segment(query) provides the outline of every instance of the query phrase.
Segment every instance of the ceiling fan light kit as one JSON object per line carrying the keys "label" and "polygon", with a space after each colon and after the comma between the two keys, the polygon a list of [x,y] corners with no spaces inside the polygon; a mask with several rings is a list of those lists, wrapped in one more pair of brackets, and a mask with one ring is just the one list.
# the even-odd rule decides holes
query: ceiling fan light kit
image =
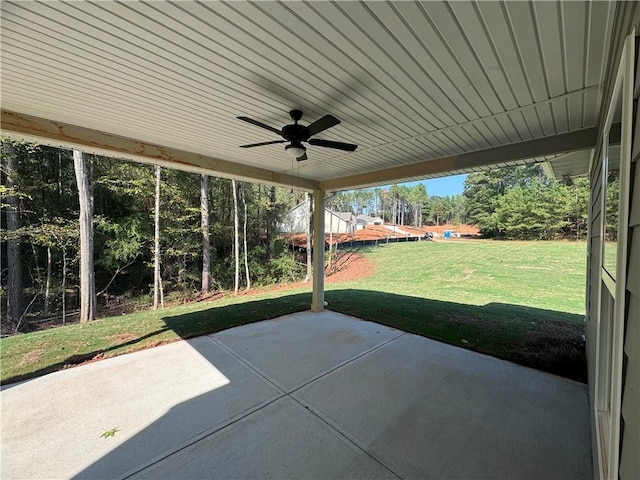
{"label": "ceiling fan light kit", "polygon": [[297,160],[304,156],[306,152],[306,148],[304,146],[300,145],[295,145],[291,144],[286,146],[285,147],[286,152],[293,158]]}
{"label": "ceiling fan light kit", "polygon": [[297,124],[304,113],[300,110],[292,110],[289,112],[294,124],[284,126],[281,130],[274,128],[259,121],[244,116],[238,117],[238,119],[278,134],[285,140],[279,140],[256,143],[241,146],[241,148],[250,148],[280,143],[291,142],[285,146],[285,151],[293,158],[300,161],[307,159],[306,148],[301,142],[306,142],[312,145],[327,148],[331,148],[346,151],[355,151],[358,146],[354,144],[318,139],[312,139],[311,137],[327,129],[339,124],[340,120],[331,115],[326,115],[307,126]]}

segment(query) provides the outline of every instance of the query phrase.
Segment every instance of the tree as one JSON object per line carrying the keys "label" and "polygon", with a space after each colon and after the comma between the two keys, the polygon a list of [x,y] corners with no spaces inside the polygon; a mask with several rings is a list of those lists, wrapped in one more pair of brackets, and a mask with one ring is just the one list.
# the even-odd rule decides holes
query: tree
{"label": "tree", "polygon": [[44,292],[42,316],[46,318],[50,313],[50,307],[52,298],[53,282],[53,262],[54,254],[62,253],[61,303],[63,311],[63,324],[65,320],[64,316],[66,312],[65,297],[65,291],[67,267],[67,250],[77,245],[79,237],[79,224],[78,220],[66,220],[59,217],[51,219],[43,219],[41,224],[23,228],[24,237],[28,239],[34,247],[42,247],[46,249],[46,271],[47,273],[44,288]]}
{"label": "tree", "polygon": [[160,303],[164,306],[162,287],[162,282],[160,268],[160,209],[161,203],[160,199],[161,187],[161,167],[157,164],[155,167],[155,176],[156,180],[155,185],[155,190],[154,241],[154,287],[153,308],[157,309]]}
{"label": "tree", "polygon": [[307,192],[305,205],[308,213],[307,217],[306,228],[306,275],[304,281],[305,283],[311,280],[312,276],[312,232],[313,218],[312,198],[311,194]]}
{"label": "tree", "polygon": [[500,229],[507,238],[544,240],[553,238],[554,234],[558,233],[568,224],[564,210],[563,187],[556,182],[533,177],[531,184],[527,186],[517,185],[509,189],[499,198],[496,213],[497,222]]}
{"label": "tree", "polygon": [[397,206],[398,200],[398,185],[395,184],[390,186],[388,193],[388,195],[390,198],[390,214],[389,218],[391,223],[396,225],[398,221],[397,209],[398,210]]}
{"label": "tree", "polygon": [[383,211],[383,207],[381,211],[380,209],[381,205],[382,191],[382,187],[376,187],[374,188],[373,189],[373,198],[374,216],[381,216],[381,212]]}
{"label": "tree", "polygon": [[239,290],[239,220],[238,209],[237,188],[235,180],[232,180],[232,184],[234,207],[234,239],[233,243],[234,257],[234,294],[237,295]]}
{"label": "tree", "polygon": [[388,203],[387,200],[388,195],[388,191],[384,189],[381,189],[379,193],[379,202],[381,206],[380,208],[380,212],[379,216],[385,221],[389,218],[386,213],[386,207]]}
{"label": "tree", "polygon": [[241,198],[242,198],[244,214],[243,219],[243,238],[244,256],[244,260],[246,279],[246,291],[250,290],[251,286],[250,274],[249,267],[248,257],[247,240],[247,205],[245,195],[245,190],[246,189],[242,188],[241,193]]}
{"label": "tree", "polygon": [[619,171],[614,170],[608,175],[605,193],[605,236],[607,241],[617,241],[618,233],[619,196],[619,191],[620,183],[619,176]]}
{"label": "tree", "polygon": [[428,200],[428,196],[426,188],[423,183],[418,183],[409,189],[408,195],[413,211],[413,225],[416,227],[422,227],[422,211],[424,206]]}
{"label": "tree", "polygon": [[19,199],[16,193],[15,179],[17,171],[17,160],[16,149],[12,141],[6,140],[1,143],[5,160],[5,182],[7,207],[6,211],[7,231],[7,261],[8,267],[7,290],[7,320],[9,329],[17,328],[22,314],[22,266],[19,237],[17,233],[20,228],[20,216]]}
{"label": "tree", "polygon": [[589,180],[586,176],[582,178],[576,178],[571,181],[571,185],[568,186],[570,199],[567,213],[569,217],[574,222],[576,239],[582,238],[583,235],[586,235],[586,228],[588,221],[588,207],[590,191],[589,186]]}
{"label": "tree", "polygon": [[539,166],[533,165],[532,166],[510,167],[469,174],[465,180],[464,195],[467,200],[467,213],[469,221],[477,225],[482,233],[487,236],[495,236],[500,234],[497,218],[495,214],[499,199],[507,190],[517,185],[526,186],[530,185],[533,178],[538,178],[541,174]]}
{"label": "tree", "polygon": [[270,259],[274,257],[274,238],[276,233],[277,227],[277,220],[278,216],[276,188],[274,185],[269,188],[269,211],[267,227],[267,249],[268,255]]}
{"label": "tree", "polygon": [[90,171],[85,161],[83,152],[74,149],[73,155],[78,191],[80,210],[80,312],[80,323],[94,320],[96,311],[96,297],[94,267],[93,215],[93,199],[91,193],[91,184]]}
{"label": "tree", "polygon": [[209,175],[201,174],[201,217],[202,239],[202,275],[201,292],[203,295],[209,293],[209,287],[210,265],[211,260],[210,251],[211,251],[209,233]]}
{"label": "tree", "polygon": [[446,223],[447,215],[447,210],[446,197],[435,196],[432,197],[431,212],[432,218],[436,226],[438,226],[441,224]]}
{"label": "tree", "polygon": [[[162,168],[159,180],[156,167],[102,157],[86,157],[87,167],[93,166],[95,176],[89,172],[93,211],[93,232],[94,280],[97,309],[117,304],[125,308],[130,299],[149,294],[152,284],[157,304],[162,304],[165,294],[184,299],[202,290],[202,270],[206,263],[202,220],[201,175],[187,172]],[[79,301],[80,269],[79,240],[79,198],[73,152],[49,147],[18,143],[16,182],[20,211],[20,227],[11,237],[21,241],[22,301],[28,295],[32,300],[20,314],[24,319],[75,309]],[[277,227],[283,214],[304,197],[304,193],[282,188],[243,184],[236,187],[239,215],[245,210],[244,223],[239,225],[244,241],[244,273],[248,268],[250,285],[278,282],[284,279],[303,279],[304,271],[278,234]],[[234,289],[234,210],[231,180],[209,177],[208,208],[210,253],[209,288]],[[8,271],[6,267],[2,274],[2,294],[6,306]],[[3,158],[2,199],[9,197],[5,179],[5,162]],[[6,227],[2,232],[3,248],[9,235]],[[7,207],[3,204],[2,219],[5,223]],[[3,309],[3,329],[7,320]],[[3,250],[3,261],[8,257]]]}
{"label": "tree", "polygon": [[580,235],[581,226],[586,220],[589,188],[587,179],[573,179],[570,186],[544,176],[539,167],[535,166],[512,167],[469,175],[465,183],[466,214],[473,223],[477,224],[483,234],[491,236],[503,236],[507,238],[528,239],[551,239],[558,235],[575,237]]}
{"label": "tree", "polygon": [[467,223],[467,212],[466,197],[462,195],[455,195],[451,197],[451,212],[452,218],[451,222],[458,227],[461,223]]}

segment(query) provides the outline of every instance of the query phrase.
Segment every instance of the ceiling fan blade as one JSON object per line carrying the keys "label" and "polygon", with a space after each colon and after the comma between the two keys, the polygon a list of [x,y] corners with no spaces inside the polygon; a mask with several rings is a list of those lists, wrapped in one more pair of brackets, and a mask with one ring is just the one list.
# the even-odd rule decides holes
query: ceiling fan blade
{"label": "ceiling fan blade", "polygon": [[310,124],[307,128],[309,133],[309,137],[313,136],[329,128],[339,124],[340,120],[335,117],[331,115],[326,115],[321,118]]}
{"label": "ceiling fan blade", "polygon": [[311,145],[336,149],[347,151],[354,151],[357,149],[357,145],[353,144],[346,143],[327,140],[319,139],[311,139],[307,141]]}
{"label": "ceiling fan blade", "polygon": [[299,161],[307,160],[308,158],[306,152],[302,155],[302,156],[297,158],[296,160]]}
{"label": "ceiling fan blade", "polygon": [[250,148],[260,146],[275,144],[281,143],[285,143],[287,141],[283,140],[274,140],[276,141],[272,141],[262,142],[253,144],[243,145],[239,147],[241,148]]}
{"label": "ceiling fan blade", "polygon": [[262,128],[266,129],[275,133],[279,135],[282,135],[282,131],[275,128],[265,124],[259,121],[249,118],[249,117],[240,116],[235,118],[252,124]]}

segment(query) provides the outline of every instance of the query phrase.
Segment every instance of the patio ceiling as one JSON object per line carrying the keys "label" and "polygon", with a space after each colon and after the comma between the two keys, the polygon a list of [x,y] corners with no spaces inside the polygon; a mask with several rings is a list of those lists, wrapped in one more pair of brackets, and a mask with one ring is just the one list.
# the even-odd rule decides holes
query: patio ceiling
{"label": "patio ceiling", "polygon": [[[553,160],[560,153],[593,148],[615,2],[228,2],[26,2],[2,1],[1,74],[2,134],[219,175],[307,189],[321,188],[329,191],[473,171],[493,166]],[[308,161],[292,162],[281,144],[241,150],[238,145],[278,139],[276,135],[234,118],[246,115],[278,128],[291,122],[287,112],[293,108],[303,109],[305,125],[330,112],[343,122],[318,137],[359,144],[355,153],[308,146]]]}

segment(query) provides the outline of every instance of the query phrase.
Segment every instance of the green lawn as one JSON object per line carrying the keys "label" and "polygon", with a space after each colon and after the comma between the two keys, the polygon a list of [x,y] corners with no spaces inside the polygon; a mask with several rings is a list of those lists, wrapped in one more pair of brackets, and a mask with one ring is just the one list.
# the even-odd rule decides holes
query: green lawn
{"label": "green lawn", "polygon": [[285,291],[235,297],[229,296],[215,301],[198,303],[170,308],[146,311],[98,320],[84,324],[74,324],[0,339],[0,381],[4,384],[48,373],[96,358],[106,358],[129,352],[218,331],[233,327],[308,309],[311,298],[310,289],[294,291]]}
{"label": "green lawn", "polygon": [[411,332],[582,381],[586,381],[586,361],[582,336],[584,332],[584,305],[586,270],[586,244],[582,242],[530,242],[473,240],[468,241],[404,243],[368,248],[365,253],[376,265],[376,275],[357,281],[329,285],[325,296],[330,309],[381,323]]}
{"label": "green lawn", "polygon": [[343,289],[351,286],[392,293],[472,305],[484,305],[495,302],[525,306],[583,315],[586,272],[586,244],[582,242],[542,242],[473,240],[465,241],[405,243],[373,247],[367,250],[367,255],[376,263],[376,275],[361,281],[337,285],[329,289]]}
{"label": "green lawn", "polygon": [[[584,328],[585,243],[563,242],[506,242],[477,240],[394,244],[359,250],[376,265],[375,275],[357,280],[327,285],[326,299],[331,309],[580,380],[585,380],[584,351],[581,338]],[[311,298],[308,288],[235,297],[154,311],[148,311],[16,336],[0,340],[1,382],[6,383],[47,373],[94,358],[104,358],[131,351],[308,309]]]}

